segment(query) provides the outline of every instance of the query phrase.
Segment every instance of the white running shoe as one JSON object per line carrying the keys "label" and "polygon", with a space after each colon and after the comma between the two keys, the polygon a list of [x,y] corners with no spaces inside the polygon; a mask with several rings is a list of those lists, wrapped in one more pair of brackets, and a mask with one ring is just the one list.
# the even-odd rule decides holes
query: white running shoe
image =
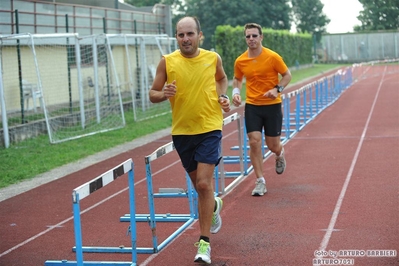
{"label": "white running shoe", "polygon": [[252,196],[262,196],[267,192],[266,185],[265,183],[261,181],[257,181],[256,184],[256,185],[253,191],[252,192]]}
{"label": "white running shoe", "polygon": [[194,262],[202,263],[211,264],[211,250],[210,243],[207,242],[201,239],[200,241],[195,243],[195,246],[198,247],[198,250],[194,260]]}
{"label": "white running shoe", "polygon": [[210,232],[213,234],[215,234],[221,229],[222,225],[222,219],[220,215],[221,210],[223,205],[223,202],[221,198],[217,197],[215,199],[216,206],[216,210],[213,214],[211,227]]}
{"label": "white running shoe", "polygon": [[284,155],[280,155],[275,157],[276,163],[275,169],[277,174],[282,174],[284,171],[286,167],[286,161]]}

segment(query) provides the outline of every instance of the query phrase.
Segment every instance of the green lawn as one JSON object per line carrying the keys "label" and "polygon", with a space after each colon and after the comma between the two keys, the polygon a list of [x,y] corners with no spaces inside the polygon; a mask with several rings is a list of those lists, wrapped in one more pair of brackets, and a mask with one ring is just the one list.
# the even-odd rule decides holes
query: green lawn
{"label": "green lawn", "polygon": [[[47,135],[24,141],[16,144],[12,144],[8,149],[0,148],[0,189],[16,183],[29,179],[63,165],[73,162],[91,155],[130,141],[136,138],[170,127],[171,123],[171,114],[136,123],[133,118],[133,112],[125,112],[126,124],[124,128],[90,136],[57,144],[50,144]],[[327,71],[340,66],[341,65],[323,65],[317,64],[310,68],[292,71],[293,78],[290,84],[292,84],[310,77],[322,74]],[[231,87],[227,95],[231,95]]]}

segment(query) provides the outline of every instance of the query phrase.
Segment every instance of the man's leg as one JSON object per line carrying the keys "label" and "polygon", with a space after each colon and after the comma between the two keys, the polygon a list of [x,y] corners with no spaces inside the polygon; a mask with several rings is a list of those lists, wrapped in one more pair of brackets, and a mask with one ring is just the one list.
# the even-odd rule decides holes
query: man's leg
{"label": "man's leg", "polygon": [[215,205],[214,193],[213,184],[213,173],[215,166],[211,164],[199,163],[197,169],[189,174],[192,181],[198,194],[198,205],[199,219],[201,235],[204,236],[209,237],[214,207]]}
{"label": "man's leg", "polygon": [[283,147],[282,143],[281,142],[281,137],[279,136],[273,137],[267,136],[265,137],[266,141],[265,141],[267,146],[270,151],[274,153],[278,156],[281,154]]}
{"label": "man's leg", "polygon": [[262,133],[258,131],[253,131],[248,133],[249,142],[250,148],[250,159],[255,173],[256,181],[256,185],[252,193],[253,196],[261,196],[265,194],[267,192],[266,187],[266,182],[264,177],[263,176],[263,165],[262,142]]}
{"label": "man's leg", "polygon": [[250,159],[253,166],[256,178],[264,177],[263,176],[263,165],[262,144],[262,133],[257,131],[253,131],[253,132],[248,133],[249,142],[250,150]]}
{"label": "man's leg", "polygon": [[280,136],[274,137],[266,136],[266,144],[271,151],[271,152],[275,153],[276,167],[276,173],[281,175],[284,171],[286,167],[286,161],[284,155],[284,148],[281,142],[281,138]]}
{"label": "man's leg", "polygon": [[199,214],[200,234],[200,239],[198,243],[199,249],[194,261],[201,262],[211,263],[210,252],[210,247],[209,243],[210,231],[212,222],[212,218],[215,205],[214,191],[213,186],[213,173],[215,165],[211,164],[199,163],[198,164],[197,170],[189,173],[189,175],[193,183],[198,194],[198,210]]}

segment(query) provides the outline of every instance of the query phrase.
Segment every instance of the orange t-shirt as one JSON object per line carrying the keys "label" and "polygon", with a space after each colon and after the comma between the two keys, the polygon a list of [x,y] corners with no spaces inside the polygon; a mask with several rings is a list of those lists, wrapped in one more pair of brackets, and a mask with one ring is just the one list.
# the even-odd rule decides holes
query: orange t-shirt
{"label": "orange t-shirt", "polygon": [[234,67],[234,77],[241,81],[245,75],[246,81],[246,103],[257,105],[268,105],[281,103],[280,95],[274,100],[267,97],[263,96],[267,91],[274,88],[274,86],[278,84],[279,80],[278,74],[282,74],[286,72],[288,68],[280,55],[270,49],[263,47],[260,55],[254,58],[248,58],[248,50],[242,54],[236,59]]}

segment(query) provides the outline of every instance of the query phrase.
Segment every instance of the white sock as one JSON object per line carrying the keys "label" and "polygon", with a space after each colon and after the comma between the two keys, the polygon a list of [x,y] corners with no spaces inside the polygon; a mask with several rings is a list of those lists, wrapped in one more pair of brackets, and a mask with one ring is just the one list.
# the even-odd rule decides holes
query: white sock
{"label": "white sock", "polygon": [[258,183],[259,181],[265,184],[266,182],[264,177],[261,177],[257,178]]}
{"label": "white sock", "polygon": [[283,147],[280,153],[280,155],[277,155],[276,153],[276,157],[280,157],[284,155],[284,149]]}

